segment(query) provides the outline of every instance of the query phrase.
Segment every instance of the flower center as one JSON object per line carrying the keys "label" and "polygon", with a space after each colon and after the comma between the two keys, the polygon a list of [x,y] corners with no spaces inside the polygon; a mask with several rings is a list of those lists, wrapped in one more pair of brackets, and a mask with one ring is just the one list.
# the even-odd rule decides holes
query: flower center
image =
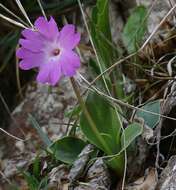
{"label": "flower center", "polygon": [[58,56],[60,53],[60,49],[55,49],[52,53],[54,56]]}

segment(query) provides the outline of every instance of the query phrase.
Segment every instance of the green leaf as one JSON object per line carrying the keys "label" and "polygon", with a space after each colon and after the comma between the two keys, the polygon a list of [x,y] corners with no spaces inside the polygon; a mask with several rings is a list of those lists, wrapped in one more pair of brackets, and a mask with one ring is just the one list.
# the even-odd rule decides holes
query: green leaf
{"label": "green leaf", "polygon": [[[113,109],[105,99],[99,96],[95,93],[90,93],[86,101],[86,108],[88,111],[96,127],[99,134],[110,148],[111,152],[117,152],[119,147],[117,146],[119,143],[119,136],[121,124],[119,120],[117,118]],[[82,113],[80,120],[80,125],[82,130],[86,136],[89,140],[91,142],[107,153],[108,153],[103,145],[99,140],[93,130],[91,126],[84,113]]]}
{"label": "green leaf", "polygon": [[30,114],[28,115],[28,119],[31,124],[34,128],[35,130],[36,128],[37,132],[41,139],[44,143],[46,147],[50,146],[52,142],[51,141],[49,138],[39,125],[35,118]]}
{"label": "green leaf", "polygon": [[33,163],[33,175],[38,179],[40,175],[40,159],[38,155],[37,155]]}
{"label": "green leaf", "polygon": [[[97,0],[96,6],[92,9],[92,14],[91,19],[89,24],[90,24],[91,37],[95,47],[99,61],[100,62],[91,62],[92,65],[91,65],[97,75],[99,71],[103,72],[104,70],[108,68],[116,61],[117,61],[118,55],[120,51],[113,42],[112,38],[111,29],[109,18],[109,1],[107,0]],[[116,81],[117,78],[119,81],[123,81],[123,79],[121,69],[118,65],[115,70],[113,70],[111,74],[109,74],[105,73],[104,76],[106,80],[107,81],[111,81],[109,87],[109,89],[113,89],[114,91],[114,86],[112,86],[112,80]],[[123,87],[120,88],[119,91],[123,91]],[[106,88],[104,82],[102,87]],[[98,71],[97,67],[98,68],[100,69]],[[100,68],[101,65],[101,70]],[[120,98],[122,97],[117,97]]]}
{"label": "green leaf", "polygon": [[38,190],[42,189],[40,190],[48,190],[48,183],[49,179],[48,181],[48,176],[45,176],[40,182],[38,189]]}
{"label": "green leaf", "polygon": [[108,166],[115,171],[117,171],[117,175],[118,174],[122,175],[124,172],[124,164],[125,166],[124,157],[124,152],[121,152],[119,155],[115,156],[114,156],[111,158],[107,160],[105,160]]}
{"label": "green leaf", "polygon": [[101,74],[100,69],[98,66],[97,62],[91,58],[90,59],[88,63],[88,67],[89,65],[92,70],[93,72],[94,73],[98,75]]}
{"label": "green leaf", "polygon": [[[112,107],[104,98],[100,96],[95,93],[89,93],[85,104],[86,108],[90,115],[92,120],[94,123],[99,134],[104,140],[108,146],[110,150],[111,154],[116,153],[120,150],[120,135],[121,125],[120,117],[118,114],[116,115],[115,111]],[[82,130],[85,135],[89,140],[91,142],[104,151],[108,154],[108,153],[106,149],[97,137],[97,136],[91,126],[84,113],[83,112],[80,118],[80,125]]]}
{"label": "green leaf", "polygon": [[[160,119],[160,116],[159,115],[155,115],[151,113],[139,110],[136,113],[137,116],[143,118],[146,125],[150,127],[150,128],[154,128],[158,123]],[[160,109],[161,111],[160,104],[160,100],[155,100],[157,101],[150,102],[146,104],[142,107],[141,108],[145,110],[159,114],[160,114]]]}
{"label": "green leaf", "polygon": [[[112,106],[102,97],[97,95],[96,93],[89,93],[85,104],[86,108],[87,111],[91,119],[91,120],[94,124],[95,129],[92,127],[84,112],[82,114],[80,118],[80,125],[83,132],[90,142],[95,145],[102,150],[108,155],[111,155],[119,153],[121,149],[121,142],[120,138],[121,130],[122,126],[121,119],[118,113],[116,113]],[[109,161],[107,160],[108,165],[119,175],[121,176],[123,173],[124,165],[123,154],[121,154],[117,156],[110,159]]]}
{"label": "green leaf", "polygon": [[102,68],[104,69],[111,65],[113,61],[114,57],[114,50],[112,44],[112,39],[110,27],[109,18],[109,4],[108,0],[97,0],[97,4],[96,5],[92,10],[92,18],[90,24],[91,32],[91,36],[93,40],[95,46],[97,50],[97,52]]}
{"label": "green leaf", "polygon": [[37,178],[34,178],[36,177],[32,175],[28,172],[24,171],[23,174],[24,177],[28,184],[30,190],[37,190],[39,186],[39,180],[38,182]]}
{"label": "green leaf", "polygon": [[76,159],[78,155],[79,155],[86,144],[85,142],[80,139],[79,139],[75,137],[65,137],[63,138],[62,138],[53,143],[49,148],[53,153],[56,159],[63,162],[68,164],[72,164]]}
{"label": "green leaf", "polygon": [[141,43],[145,33],[147,29],[147,11],[146,7],[142,6],[139,6],[135,8],[131,16],[129,17],[127,22],[125,26],[122,34],[122,38],[123,42],[129,53],[135,52],[137,50]]}
{"label": "green leaf", "polygon": [[142,125],[138,123],[133,123],[129,125],[128,126],[123,132],[121,138],[122,150],[126,149],[135,139],[138,136],[142,133],[143,129]]}
{"label": "green leaf", "polygon": [[109,19],[109,1],[107,0],[97,0],[97,23],[96,23],[98,28],[106,38],[107,39],[111,42],[111,33]]}

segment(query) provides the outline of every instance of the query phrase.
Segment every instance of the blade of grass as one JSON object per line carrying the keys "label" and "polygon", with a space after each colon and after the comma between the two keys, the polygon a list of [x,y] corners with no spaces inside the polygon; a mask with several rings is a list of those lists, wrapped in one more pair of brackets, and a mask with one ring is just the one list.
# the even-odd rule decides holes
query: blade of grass
{"label": "blade of grass", "polygon": [[20,10],[28,22],[33,29],[34,27],[29,18],[24,8],[23,7],[23,6],[20,1],[21,0],[15,0]]}
{"label": "blade of grass", "polygon": [[11,11],[1,3],[0,4],[1,9],[2,8],[8,13],[14,17],[22,23],[28,27],[29,27],[27,23],[26,23],[19,17]]}

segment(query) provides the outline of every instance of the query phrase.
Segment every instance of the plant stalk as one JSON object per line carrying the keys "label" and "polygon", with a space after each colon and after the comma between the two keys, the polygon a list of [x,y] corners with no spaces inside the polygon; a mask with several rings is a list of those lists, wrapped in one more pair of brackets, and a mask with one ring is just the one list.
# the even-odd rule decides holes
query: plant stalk
{"label": "plant stalk", "polygon": [[112,153],[112,152],[109,148],[104,140],[99,133],[99,131],[98,131],[96,126],[90,115],[90,113],[88,111],[82,98],[79,90],[76,83],[75,79],[72,77],[71,76],[70,80],[74,91],[80,105],[86,118],[89,123],[97,138],[103,146],[106,151],[107,154],[111,155]]}

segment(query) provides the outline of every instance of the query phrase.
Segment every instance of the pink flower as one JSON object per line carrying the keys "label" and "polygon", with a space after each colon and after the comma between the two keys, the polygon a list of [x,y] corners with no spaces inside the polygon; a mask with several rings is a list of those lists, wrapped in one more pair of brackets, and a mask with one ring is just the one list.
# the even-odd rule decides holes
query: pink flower
{"label": "pink flower", "polygon": [[26,29],[22,31],[23,38],[18,41],[21,46],[16,53],[17,57],[21,59],[19,64],[20,68],[24,70],[28,70],[36,67],[39,68],[39,72],[37,76],[37,81],[41,83],[48,83],[52,85],[56,85],[62,75],[70,77],[75,75],[76,71],[80,66],[80,60],[77,54],[73,50],[80,40],[80,34],[75,32],[75,26],[70,24],[64,26],[60,32],[55,21],[52,16],[48,22],[44,17],[40,17],[34,22],[35,30],[30,29]]}

